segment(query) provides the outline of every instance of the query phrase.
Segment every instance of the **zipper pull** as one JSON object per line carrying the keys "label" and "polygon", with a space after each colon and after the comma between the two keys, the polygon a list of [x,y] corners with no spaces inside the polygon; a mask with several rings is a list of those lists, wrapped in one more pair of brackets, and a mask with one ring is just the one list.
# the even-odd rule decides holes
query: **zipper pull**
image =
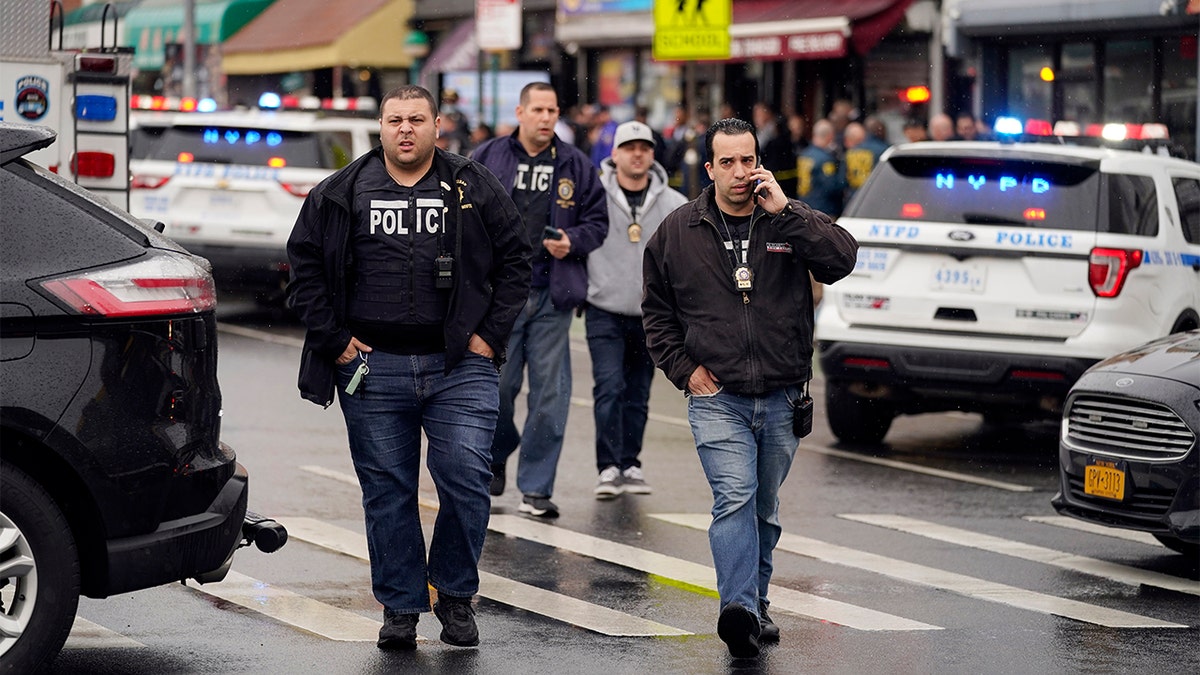
{"label": "zipper pull", "polygon": [[743,297],[743,301],[744,305],[748,305],[750,301],[749,298],[748,293],[744,292],[742,293]]}

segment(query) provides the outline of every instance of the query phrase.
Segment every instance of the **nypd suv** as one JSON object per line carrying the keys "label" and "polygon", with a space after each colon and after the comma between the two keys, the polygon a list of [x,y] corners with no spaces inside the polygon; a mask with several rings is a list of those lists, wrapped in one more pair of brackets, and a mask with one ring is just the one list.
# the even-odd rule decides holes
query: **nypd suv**
{"label": "nypd suv", "polygon": [[1059,418],[1069,388],[1089,366],[1114,354],[1159,337],[1200,327],[1200,164],[1155,153],[1046,143],[925,142],[891,148],[839,221],[860,243],[858,264],[853,274],[829,288],[815,328],[821,367],[826,378],[826,410],[833,434],[846,443],[880,442],[897,415],[953,410],[981,413],[990,422]]}

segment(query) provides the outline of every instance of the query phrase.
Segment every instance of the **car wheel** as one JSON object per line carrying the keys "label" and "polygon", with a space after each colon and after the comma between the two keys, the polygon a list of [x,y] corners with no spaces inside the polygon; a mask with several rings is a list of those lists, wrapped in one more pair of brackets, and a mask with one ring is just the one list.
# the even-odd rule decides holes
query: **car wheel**
{"label": "car wheel", "polygon": [[849,443],[872,444],[880,442],[887,433],[896,414],[894,406],[890,403],[879,399],[871,399],[853,395],[843,383],[829,382],[826,386],[826,408],[827,418],[832,432],[839,440]]}
{"label": "car wheel", "polygon": [[1190,558],[1195,558],[1200,557],[1200,544],[1188,542],[1182,540],[1168,535],[1154,534],[1154,537],[1165,546]]}
{"label": "car wheel", "polygon": [[23,471],[6,464],[0,467],[0,672],[38,672],[58,654],[68,635],[78,607],[80,579],[77,551],[68,523],[47,492]]}

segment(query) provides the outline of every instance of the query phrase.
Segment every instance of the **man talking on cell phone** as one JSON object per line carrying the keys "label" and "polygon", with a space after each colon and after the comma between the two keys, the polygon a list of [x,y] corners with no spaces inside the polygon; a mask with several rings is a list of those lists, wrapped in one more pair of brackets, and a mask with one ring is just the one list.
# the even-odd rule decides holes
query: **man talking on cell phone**
{"label": "man talking on cell phone", "polygon": [[656,364],[688,398],[688,416],[700,460],[714,497],[709,537],[716,570],[720,607],[717,632],[735,658],[756,657],[760,642],[779,641],[779,631],[767,613],[773,551],[782,531],[778,515],[779,493],[801,438],[811,427],[812,405],[806,389],[812,373],[813,300],[809,272],[821,283],[832,283],[852,272],[857,259],[857,241],[827,216],[784,194],[771,172],[760,166],[754,127],[740,119],[723,119],[708,128],[705,141],[709,160],[704,166],[715,184],[670,214],[647,244],[644,260],[643,322],[649,350]]}

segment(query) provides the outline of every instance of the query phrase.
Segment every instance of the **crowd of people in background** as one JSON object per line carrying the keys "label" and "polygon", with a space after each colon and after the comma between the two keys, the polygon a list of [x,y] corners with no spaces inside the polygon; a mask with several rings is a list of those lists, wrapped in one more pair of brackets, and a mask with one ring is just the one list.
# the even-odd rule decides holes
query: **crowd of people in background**
{"label": "crowd of people in background", "polygon": [[[756,130],[763,166],[775,174],[783,191],[836,218],[865,182],[884,151],[894,142],[992,140],[989,128],[967,110],[953,116],[939,112],[926,121],[916,117],[905,119],[891,134],[883,119],[875,115],[862,116],[849,100],[837,100],[826,117],[811,122],[796,111],[784,115],[766,101],[753,104],[751,120]],[[711,183],[704,169],[705,156],[704,135],[713,120],[736,116],[729,105],[722,106],[714,115],[704,112],[692,112],[682,105],[675,108],[669,122],[660,129],[649,123],[649,108],[637,105],[632,119],[650,127],[654,138],[653,157],[667,173],[669,185],[690,198]],[[612,153],[614,135],[619,124],[628,120],[615,118],[608,106],[585,104],[564,109],[555,129],[558,138],[585,153],[599,170]],[[458,94],[452,90],[444,90],[441,99],[442,131],[437,146],[466,156],[489,139],[511,135],[516,128],[502,123],[494,129],[484,122],[471,127],[465,114],[458,107]]]}

